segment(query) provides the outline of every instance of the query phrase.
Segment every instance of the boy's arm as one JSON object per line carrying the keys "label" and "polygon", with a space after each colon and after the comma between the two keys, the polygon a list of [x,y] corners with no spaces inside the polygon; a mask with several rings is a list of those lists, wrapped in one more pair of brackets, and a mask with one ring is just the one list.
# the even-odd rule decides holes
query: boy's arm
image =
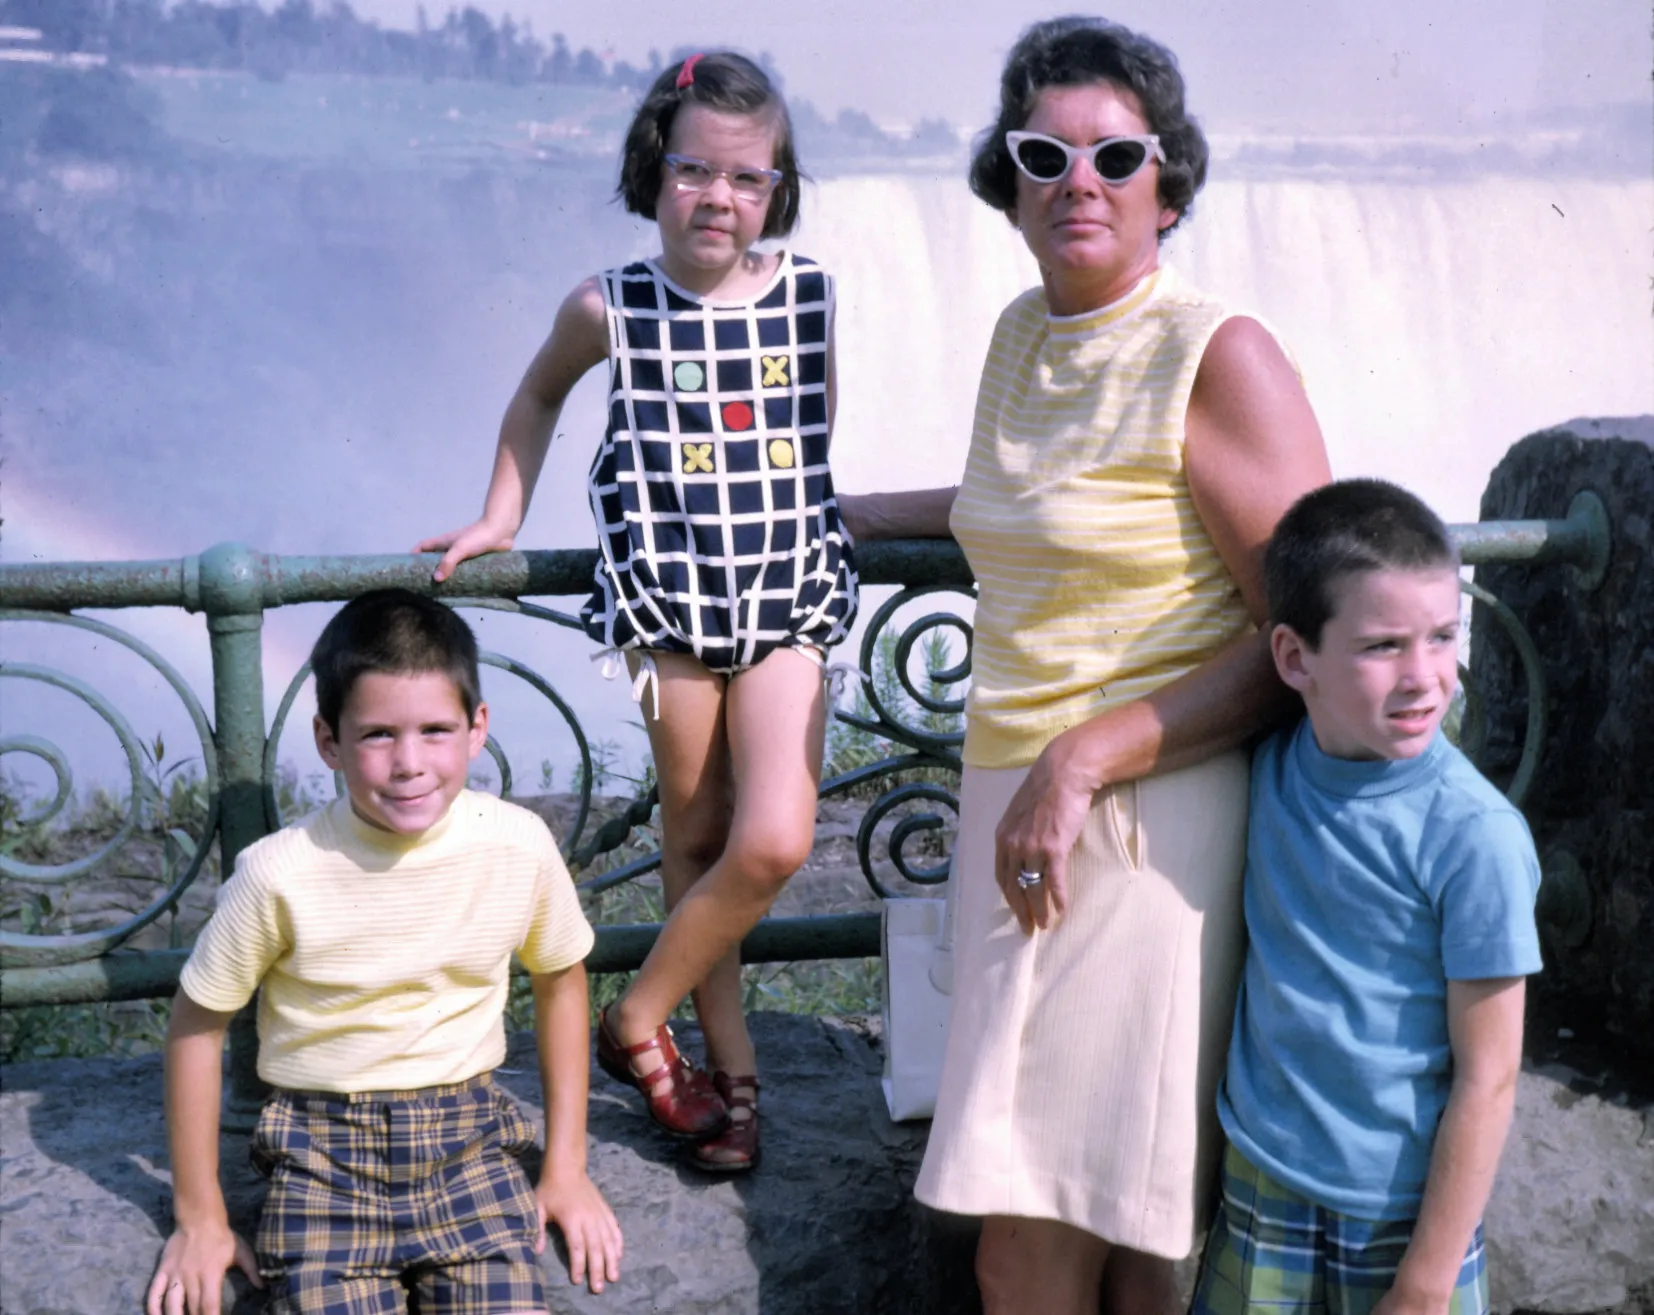
{"label": "boy's arm", "polygon": [[1447,1003],[1454,1072],[1449,1097],[1437,1130],[1420,1214],[1391,1289],[1374,1309],[1374,1315],[1446,1311],[1474,1231],[1486,1207],[1513,1111],[1522,1047],[1525,978],[1511,977],[1447,982]]}
{"label": "boy's arm", "polygon": [[531,362],[502,419],[493,470],[482,516],[469,526],[422,540],[414,547],[416,552],[439,551],[444,553],[432,576],[438,582],[446,579],[460,562],[484,553],[510,549],[524,518],[560,411],[572,387],[587,371],[608,357],[607,321],[597,278],[579,284],[560,308],[550,335]]}
{"label": "boy's arm", "polygon": [[224,1275],[232,1265],[241,1268],[257,1288],[263,1286],[252,1250],[246,1241],[231,1231],[218,1177],[219,1119],[223,1045],[232,1014],[205,1009],[180,989],[174,1002],[165,1051],[165,1105],[173,1180],[175,1230],[165,1245],[146,1297],[147,1315],[220,1315]]}
{"label": "boy's arm", "polygon": [[623,1244],[615,1215],[587,1174],[586,1123],[589,1080],[589,1004],[585,967],[578,963],[559,972],[532,975],[535,1025],[546,1121],[546,1149],[536,1196],[540,1214],[540,1231],[535,1248],[543,1249],[545,1223],[555,1221],[563,1232],[568,1246],[570,1281],[578,1284],[584,1277],[593,1293],[602,1291],[606,1282],[618,1281]]}

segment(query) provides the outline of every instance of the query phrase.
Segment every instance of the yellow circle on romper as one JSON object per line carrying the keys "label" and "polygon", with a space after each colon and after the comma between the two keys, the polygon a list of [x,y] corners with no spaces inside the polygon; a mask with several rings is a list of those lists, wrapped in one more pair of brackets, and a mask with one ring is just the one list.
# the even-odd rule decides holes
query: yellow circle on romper
{"label": "yellow circle on romper", "polygon": [[705,373],[701,365],[692,361],[684,361],[676,365],[673,372],[674,380],[678,388],[684,391],[699,391],[705,383]]}
{"label": "yellow circle on romper", "polygon": [[780,468],[791,468],[794,464],[794,453],[792,443],[785,439],[777,438],[771,440],[768,447],[770,462],[772,466]]}

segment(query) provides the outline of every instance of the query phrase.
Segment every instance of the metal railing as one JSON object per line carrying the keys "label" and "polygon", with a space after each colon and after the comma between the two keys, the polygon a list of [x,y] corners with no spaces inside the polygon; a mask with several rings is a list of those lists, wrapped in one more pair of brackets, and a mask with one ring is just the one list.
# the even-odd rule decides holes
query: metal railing
{"label": "metal railing", "polygon": [[[578,629],[578,618],[523,598],[587,595],[597,556],[594,550],[512,552],[465,562],[443,586],[430,585],[431,556],[280,557],[225,543],[194,557],[144,562],[0,565],[0,622],[65,625],[126,649],[154,670],[179,698],[199,744],[205,813],[194,828],[166,828],[154,898],[117,924],[53,933],[0,926],[0,1003],[4,1008],[158,997],[173,993],[188,949],[122,949],[139,931],[170,911],[199,876],[216,839],[221,872],[229,872],[242,848],[278,827],[276,745],[309,668],[292,676],[271,726],[265,726],[264,613],[290,604],[343,601],[372,588],[393,585],[429,592],[455,605],[503,610]],[[866,543],[856,553],[863,585],[898,587],[870,616],[860,649],[857,708],[834,707],[836,721],[879,743],[881,757],[823,781],[822,797],[886,787],[867,805],[856,834],[860,867],[875,895],[890,895],[871,850],[881,823],[896,818],[884,839],[889,862],[904,880],[924,887],[946,880],[946,860],[926,866],[907,857],[909,842],[946,825],[934,806],[957,809],[954,791],[935,778],[958,777],[963,698],[943,694],[969,678],[971,625],[956,607],[974,588],[963,553],[949,540]],[[1514,561],[1575,568],[1581,588],[1593,588],[1606,568],[1610,531],[1600,499],[1582,493],[1562,520],[1481,523],[1451,527],[1467,566]],[[115,733],[132,774],[131,809],[112,837],[86,856],[56,864],[31,863],[17,854],[13,837],[0,837],[0,876],[7,884],[62,885],[103,870],[139,830],[139,800],[146,772],[145,747],[105,693],[62,671],[10,660],[0,662],[0,678],[53,686],[82,703]],[[522,679],[547,699],[570,729],[582,766],[575,819],[561,843],[577,877],[620,846],[652,813],[651,791],[587,834],[592,807],[592,755],[585,729],[551,681],[512,658],[486,652],[483,661]],[[879,914],[868,912],[763,921],[742,945],[744,962],[769,962],[878,955]],[[205,613],[212,665],[212,715],[172,664],[140,639],[83,610],[166,607]],[[1528,715],[1523,756],[1507,791],[1519,802],[1531,782],[1544,727],[1545,678],[1530,636],[1510,610],[1468,580],[1464,587],[1513,638],[1527,673]],[[55,743],[30,735],[0,736],[0,755],[24,754],[46,763],[56,779],[55,797],[34,812],[9,819],[9,829],[48,827],[72,803],[76,787],[67,754]],[[653,944],[657,925],[600,926],[588,968],[602,972],[635,969]],[[918,644],[937,631],[963,639],[964,657],[915,681],[911,669]],[[578,881],[590,893],[610,889],[658,866],[656,851]],[[1474,691],[1468,691],[1460,742],[1476,758],[1483,721]],[[250,1029],[242,1027],[232,1045],[235,1073],[250,1073]],[[506,794],[513,792],[511,763],[492,738],[488,746]],[[956,605],[912,617],[912,603],[951,594]]]}

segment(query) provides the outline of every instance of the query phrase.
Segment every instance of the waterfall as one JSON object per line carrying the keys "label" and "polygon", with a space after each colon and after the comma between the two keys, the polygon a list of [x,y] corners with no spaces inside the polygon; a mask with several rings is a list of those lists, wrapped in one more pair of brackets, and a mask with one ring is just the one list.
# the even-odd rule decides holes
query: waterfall
{"label": "waterfall", "polygon": [[[94,193],[40,185],[39,221],[83,272],[61,294],[65,309],[0,365],[0,403],[5,403],[6,560],[180,556],[232,537],[280,553],[389,552],[472,517],[480,506],[500,411],[564,296],[587,273],[654,250],[654,231],[608,204],[608,170],[369,176],[336,169],[255,175],[184,196],[112,177]],[[1209,184],[1164,252],[1193,282],[1271,323],[1300,365],[1338,474],[1381,474],[1414,488],[1450,520],[1473,520],[1489,469],[1525,433],[1573,417],[1654,411],[1653,180],[1489,175],[1418,182],[1290,176]],[[841,489],[861,491],[952,483],[964,464],[979,368],[997,313],[1038,274],[1016,231],[967,192],[959,171],[832,177],[808,189],[797,245],[839,276],[839,399],[833,461]],[[487,613],[477,618],[484,644],[525,659],[552,678],[594,734],[618,736],[628,762],[641,751],[636,708],[591,670],[585,637]],[[583,479],[603,421],[603,371],[593,371],[571,395],[519,546],[560,548],[592,542]],[[273,706],[329,609],[305,606],[268,616],[266,701]],[[123,613],[116,620],[175,656],[203,696],[210,687],[199,617]],[[170,745],[189,742],[168,694],[135,692],[121,704],[142,736],[162,727]],[[501,731],[519,745],[549,744],[556,728],[504,690],[491,693]],[[300,700],[281,757],[308,766],[308,703]],[[16,658],[47,660],[41,626],[7,635]],[[39,730],[66,744],[102,733],[54,727],[42,704]],[[60,659],[101,686],[101,656]],[[550,751],[560,789],[571,765],[562,739]],[[545,750],[518,748],[519,774]]]}
{"label": "waterfall", "polygon": [[[1450,182],[1242,181],[1211,184],[1164,248],[1164,258],[1198,285],[1271,325],[1299,364],[1338,475],[1379,475],[1409,485],[1450,520],[1474,520],[1485,477],[1509,445],[1528,432],[1577,416],[1640,413],[1654,409],[1654,290],[1649,280],[1654,182],[1480,176]],[[844,488],[908,487],[956,479],[968,442],[976,379],[995,317],[1007,301],[1039,276],[1018,234],[954,179],[889,176],[826,181],[811,200],[797,244],[840,275],[840,404],[834,451],[835,473]]]}

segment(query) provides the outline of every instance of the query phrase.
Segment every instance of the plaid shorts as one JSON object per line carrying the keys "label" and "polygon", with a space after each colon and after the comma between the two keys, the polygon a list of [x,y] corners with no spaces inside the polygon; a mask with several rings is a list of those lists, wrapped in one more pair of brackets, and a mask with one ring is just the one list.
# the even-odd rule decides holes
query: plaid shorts
{"label": "plaid shorts", "polygon": [[466,1082],[417,1090],[344,1094],[277,1090],[266,1103],[252,1138],[252,1162],[271,1182],[256,1238],[259,1267],[272,1289],[269,1311],[278,1315],[494,1315],[546,1309],[546,1292],[535,1246],[537,1227],[535,1196],[517,1156],[534,1144],[533,1128],[514,1103],[484,1074]]}
{"label": "plaid shorts", "polygon": [[[1365,1221],[1321,1207],[1272,1179],[1230,1146],[1225,1155],[1220,1208],[1207,1243],[1191,1315],[1287,1315],[1366,1315],[1390,1289],[1414,1228],[1415,1220]],[[1486,1315],[1490,1301],[1481,1226],[1477,1227],[1448,1308],[1449,1315]]]}

